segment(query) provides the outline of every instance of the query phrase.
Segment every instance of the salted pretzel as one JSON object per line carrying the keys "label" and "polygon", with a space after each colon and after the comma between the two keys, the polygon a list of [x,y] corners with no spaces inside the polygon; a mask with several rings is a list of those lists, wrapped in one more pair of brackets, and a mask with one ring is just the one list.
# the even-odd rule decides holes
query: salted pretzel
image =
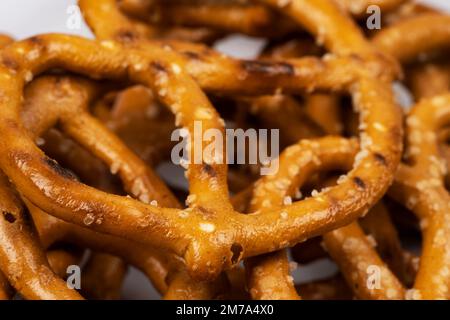
{"label": "salted pretzel", "polygon": [[449,195],[443,184],[443,177],[447,168],[442,161],[437,145],[436,130],[448,121],[450,100],[448,95],[437,96],[421,102],[412,110],[407,120],[407,129],[408,147],[407,152],[411,165],[402,165],[397,174],[396,179],[391,191],[393,197],[413,210],[420,220],[423,234],[423,249],[419,269],[411,295],[412,299],[449,299],[449,276],[447,272],[449,260],[449,247],[448,240],[449,225],[447,209]]}
{"label": "salted pretzel", "polygon": [[2,219],[0,219],[0,228],[2,240],[0,244],[0,268],[10,284],[20,292],[26,299],[66,300],[81,299],[81,296],[75,291],[68,288],[65,282],[55,275],[48,264],[45,253],[40,247],[39,241],[32,230],[19,197],[12,189],[6,177],[2,173],[0,176],[0,198]]}
{"label": "salted pretzel", "polygon": [[[13,291],[10,284],[21,293],[25,298],[32,299],[81,299],[81,296],[77,294],[74,290],[70,290],[58,276],[61,272],[57,263],[61,263],[60,257],[53,259],[57,254],[50,252],[46,254],[41,250],[39,241],[31,227],[21,199],[13,189],[9,182],[2,172],[0,172],[0,205],[3,218],[0,223],[1,227],[1,235],[2,241],[0,244],[1,248],[0,271],[0,299],[8,299],[12,297]],[[13,39],[8,36],[0,35],[0,48],[12,43]]]}
{"label": "salted pretzel", "polygon": [[296,286],[297,290],[302,293],[302,298],[305,300],[349,300],[353,299],[353,294],[347,285],[344,279],[340,276],[335,276],[328,279],[321,280],[301,285]]}
{"label": "salted pretzel", "polygon": [[[431,97],[423,100],[412,110],[407,119],[407,135],[408,147],[406,153],[409,163],[401,166],[391,192],[396,199],[400,201],[413,211],[420,218],[423,235],[423,249],[418,273],[410,297],[416,299],[429,299],[448,298],[448,277],[445,271],[448,258],[446,239],[447,226],[445,208],[448,195],[442,183],[446,168],[442,161],[437,144],[436,132],[446,121],[446,111],[448,104],[448,98],[445,94]],[[387,49],[400,60],[405,63],[413,61],[421,54],[439,51],[448,48],[450,31],[448,27],[449,16],[430,13],[401,21],[382,31],[375,38],[375,43]],[[429,79],[429,91],[425,91],[419,81],[413,82],[413,89],[417,97],[439,94],[448,90],[448,84],[443,77]],[[428,80],[430,73],[436,75],[436,72],[429,68],[422,71],[422,76]],[[399,37],[398,33],[408,29],[406,37]],[[437,238],[442,239],[439,243],[432,241]],[[419,27],[425,22],[428,28]],[[426,194],[421,192],[426,188]],[[429,181],[429,185],[423,187]]]}
{"label": "salted pretzel", "polygon": [[[297,147],[288,148],[280,158],[280,170],[276,175],[268,177],[256,183],[251,209],[262,210],[266,207],[281,205],[285,196],[291,196],[294,192],[313,171],[320,169],[346,169],[352,165],[354,156],[357,151],[357,145],[344,139],[334,138],[325,138],[318,141],[301,141]],[[381,260],[356,222],[346,227],[324,234],[324,243],[329,253],[340,266],[343,273],[349,283],[354,284],[355,293],[358,298],[399,299],[404,298],[404,290],[401,284]],[[284,279],[289,279],[289,264],[285,253],[282,252],[250,259],[248,264],[250,269],[249,282],[250,292],[254,298],[269,299],[290,299],[295,297],[295,291],[292,283],[284,282]],[[381,271],[382,284],[380,290],[374,290],[367,287],[367,269],[371,266],[377,266]],[[277,185],[284,186],[272,191],[271,185]],[[290,172],[297,168],[297,174],[293,176]]]}
{"label": "salted pretzel", "polygon": [[[76,79],[68,77],[45,77],[37,80],[27,87],[25,105],[21,115],[23,123],[34,140],[49,128],[57,118],[63,125],[65,114],[69,107],[72,111],[79,112],[86,111],[95,85],[81,79]],[[174,291],[171,297],[176,298],[183,298],[176,293],[178,283],[173,283],[165,290],[166,276],[170,269],[167,258],[162,258],[152,250],[144,250],[134,243],[121,243],[119,239],[110,239],[71,227],[67,224],[54,220],[46,221],[45,215],[29,205],[36,221],[42,221],[37,224],[43,244],[47,247],[53,245],[56,241],[71,242],[77,245],[77,239],[87,247],[102,250],[116,254],[138,267],[145,273],[161,292]],[[123,275],[123,271],[118,261],[111,257],[102,256],[100,263],[89,263],[85,282],[82,288],[86,288],[88,297],[99,298],[106,295],[105,288],[100,287],[95,272],[110,268],[118,273],[111,280],[109,285],[119,285]],[[158,188],[155,195],[148,191],[145,196],[150,197],[154,196],[163,204],[175,207],[179,206],[168,190]],[[198,297],[197,294],[206,286],[196,285],[194,290],[189,287],[195,285],[183,276],[183,290],[189,290],[189,295],[182,296],[186,298],[205,298],[210,297],[205,295]],[[121,157],[132,154],[120,143],[116,143],[116,147],[105,143],[101,149],[110,154],[119,147]],[[103,190],[115,191],[115,188],[105,184],[104,180],[109,180],[98,176],[90,182],[95,186]],[[134,174],[143,181],[153,180],[152,175],[147,174],[147,170],[134,170]],[[92,167],[78,167],[76,173],[84,177],[92,173]],[[129,159],[121,158],[124,165],[134,166],[140,162],[132,155]],[[127,182],[137,178],[129,177],[125,174],[120,175],[126,187]],[[116,140],[111,133],[105,133],[105,137],[109,136],[111,142]],[[108,298],[117,298],[118,294],[113,292]],[[84,163],[93,162],[89,157]],[[75,137],[80,144],[88,145],[82,142]],[[89,225],[91,221],[85,220],[85,224]],[[51,114],[53,118],[48,118],[47,114]],[[107,265],[106,260],[113,260]],[[163,272],[161,265],[166,265]],[[158,180],[153,184],[158,186]],[[68,155],[60,154],[63,158]],[[127,188],[133,192],[132,188]]]}

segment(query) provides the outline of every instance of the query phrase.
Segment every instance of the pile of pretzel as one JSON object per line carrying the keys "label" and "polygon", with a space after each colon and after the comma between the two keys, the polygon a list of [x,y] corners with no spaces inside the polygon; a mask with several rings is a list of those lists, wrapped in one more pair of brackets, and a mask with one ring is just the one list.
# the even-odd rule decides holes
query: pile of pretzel
{"label": "pile of pretzel", "polygon": [[[118,299],[128,266],[140,269],[165,299],[450,299],[450,176],[446,175],[450,159],[450,63],[447,52],[450,46],[450,16],[409,0],[79,0],[79,7],[96,40],[60,34],[41,35],[17,42],[3,35],[0,41],[0,299],[10,299],[18,295],[26,299]],[[170,160],[172,131],[180,127],[192,132],[196,121],[205,129],[225,130],[225,124],[240,128],[280,128],[282,152],[278,159],[279,170],[271,175],[259,176],[258,165],[226,165],[220,159],[203,157],[200,162],[186,165],[185,172],[190,192],[169,184],[155,170],[161,164]],[[240,60],[220,53],[212,47],[218,40],[235,33],[264,38],[267,45],[257,60]],[[298,285],[291,274],[296,267],[330,257],[339,268],[336,276]],[[381,9],[382,29],[367,30],[367,7],[377,5]],[[402,84],[416,100],[412,108],[402,109],[393,87]],[[68,267],[83,263],[80,290],[67,286]],[[404,240],[421,240],[421,249],[412,252]]]}

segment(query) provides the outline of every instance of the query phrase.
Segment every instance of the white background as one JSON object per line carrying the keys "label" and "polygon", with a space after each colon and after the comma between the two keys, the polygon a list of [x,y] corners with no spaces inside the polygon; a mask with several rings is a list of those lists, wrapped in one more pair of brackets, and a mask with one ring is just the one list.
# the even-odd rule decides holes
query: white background
{"label": "white background", "polygon": [[[67,22],[69,15],[68,9],[71,5],[76,4],[76,0],[0,0],[0,33],[6,33],[13,36],[17,39],[22,39],[37,34],[55,32],[76,34],[91,37],[91,33],[83,23],[79,29],[72,30],[67,27]],[[130,299],[137,299],[156,298],[157,295],[149,284],[147,279],[141,274],[133,270],[128,274],[124,289],[124,297]],[[258,41],[246,39],[241,41],[228,43],[221,46],[222,50],[230,54],[243,57],[250,57],[258,45]],[[319,262],[300,270],[300,279],[310,278],[317,274],[332,273],[335,267],[326,262]],[[420,2],[427,3],[450,11],[450,0],[428,0]]]}

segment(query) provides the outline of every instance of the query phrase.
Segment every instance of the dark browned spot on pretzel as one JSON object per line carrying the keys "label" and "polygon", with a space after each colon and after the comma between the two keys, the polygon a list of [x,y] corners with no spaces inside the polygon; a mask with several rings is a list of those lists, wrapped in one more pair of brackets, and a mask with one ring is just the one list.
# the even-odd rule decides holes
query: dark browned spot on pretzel
{"label": "dark browned spot on pretzel", "polygon": [[133,31],[124,29],[126,30],[121,30],[117,32],[116,37],[116,38],[119,42],[123,42],[130,43],[135,41],[138,37]]}
{"label": "dark browned spot on pretzel", "polygon": [[237,264],[240,260],[243,253],[243,246],[238,243],[234,243],[231,247],[232,256],[231,258],[231,262],[233,265]]}
{"label": "dark browned spot on pretzel", "polygon": [[181,53],[190,59],[195,60],[201,60],[201,56],[198,53],[190,51],[185,51],[183,52]]}
{"label": "dark browned spot on pretzel", "polygon": [[354,183],[358,186],[357,187],[364,190],[366,187],[366,185],[362,179],[358,177],[354,177],[353,179]]}
{"label": "dark browned spot on pretzel", "polygon": [[167,73],[167,69],[162,63],[155,61],[151,63],[151,66],[155,71],[163,73]]}
{"label": "dark browned spot on pretzel", "polygon": [[54,160],[50,158],[45,158],[44,160],[45,164],[49,167],[56,173],[60,176],[61,176],[67,179],[73,180],[77,180],[77,178],[75,174],[71,171],[62,167]]}
{"label": "dark browned spot on pretzel", "polygon": [[43,50],[45,48],[45,44],[44,40],[40,37],[39,36],[36,36],[29,38],[27,41],[33,45],[33,47],[39,49],[39,50]]}
{"label": "dark browned spot on pretzel", "polygon": [[202,170],[203,172],[211,177],[216,177],[217,174],[215,170],[212,166],[208,164],[205,164],[202,166]]}
{"label": "dark browned spot on pretzel", "polygon": [[196,207],[201,213],[204,219],[206,219],[206,220],[214,218],[216,214],[215,213],[215,212],[208,209],[204,207],[200,206],[199,206],[197,207]]}
{"label": "dark browned spot on pretzel", "polygon": [[16,218],[12,213],[5,211],[2,212],[3,217],[6,221],[10,223],[14,223],[16,220]]}
{"label": "dark browned spot on pretzel", "polygon": [[279,63],[259,61],[242,61],[242,66],[244,70],[250,73],[260,73],[274,75],[289,75],[291,76],[295,74],[295,68],[290,64],[281,62]]}
{"label": "dark browned spot on pretzel", "polygon": [[19,68],[19,66],[17,62],[13,59],[9,57],[4,57],[2,60],[3,65],[9,69],[15,71],[17,71]]}
{"label": "dark browned spot on pretzel", "polygon": [[387,164],[386,158],[381,154],[379,153],[374,153],[374,157],[377,162],[384,166],[388,165]]}

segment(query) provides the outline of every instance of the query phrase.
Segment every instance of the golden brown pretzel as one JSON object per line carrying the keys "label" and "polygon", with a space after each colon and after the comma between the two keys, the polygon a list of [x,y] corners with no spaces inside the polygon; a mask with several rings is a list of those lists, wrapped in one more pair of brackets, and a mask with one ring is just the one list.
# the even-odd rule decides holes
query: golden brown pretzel
{"label": "golden brown pretzel", "polygon": [[[223,4],[209,3],[200,6],[184,3],[163,3],[156,8],[152,8],[148,15],[151,22],[155,24],[159,23],[164,24],[192,27],[205,27],[229,33],[237,32],[253,36],[262,36],[266,37],[275,36],[280,36],[295,31],[295,25],[292,21],[284,19],[280,19],[279,15],[263,6],[247,6]],[[277,29],[273,28],[273,23],[277,23]]]}
{"label": "golden brown pretzel", "polygon": [[[4,174],[0,171],[0,199],[2,210],[1,234],[2,256],[0,259],[2,267],[0,269],[6,273],[6,277],[0,270],[0,299],[7,299],[11,297],[13,293],[8,280],[25,298],[36,299],[80,299],[81,297],[75,292],[67,288],[62,280],[58,279],[57,275],[61,274],[60,270],[56,270],[57,266],[48,263],[44,253],[39,244],[29,223],[29,218],[18,196],[12,189]],[[13,39],[7,36],[0,35],[0,48],[12,43]]]}
{"label": "golden brown pretzel", "polygon": [[336,0],[341,6],[356,16],[362,16],[368,13],[367,10],[370,6],[374,5],[379,7],[383,13],[389,12],[395,10],[411,0]]}
{"label": "golden brown pretzel", "polygon": [[408,143],[407,154],[411,165],[402,165],[397,174],[391,193],[394,198],[413,210],[420,220],[423,234],[423,244],[419,270],[414,285],[414,290],[411,294],[411,298],[418,299],[449,299],[450,277],[448,271],[450,252],[448,238],[450,227],[448,211],[449,195],[443,184],[443,180],[446,169],[445,165],[442,161],[437,142],[436,131],[449,121],[450,107],[450,98],[448,94],[424,100],[414,107],[407,119],[407,133]]}
{"label": "golden brown pretzel", "polygon": [[[380,48],[385,52],[395,57],[402,63],[407,63],[417,59],[419,54],[429,53],[435,50],[440,50],[448,48],[450,41],[450,16],[440,13],[426,13],[408,19],[402,20],[382,30],[376,34],[373,40],[374,45]],[[427,26],[425,29],[423,26]]]}
{"label": "golden brown pretzel", "polygon": [[47,259],[50,266],[54,273],[63,279],[66,279],[68,275],[67,271],[69,266],[77,265],[81,262],[83,251],[76,248],[66,248],[64,249],[52,249],[47,251]]}
{"label": "golden brown pretzel", "polygon": [[44,299],[51,300],[74,299],[83,299],[76,291],[69,289],[66,283],[55,275],[48,264],[45,254],[40,246],[39,241],[35,236],[25,211],[18,196],[12,189],[6,177],[1,172],[0,177],[0,203],[1,209],[0,230],[1,235],[0,250],[0,269],[6,277],[11,285],[23,296],[28,299]]}
{"label": "golden brown pretzel", "polygon": [[90,299],[105,300],[120,300],[122,284],[127,271],[127,266],[121,259],[108,254],[93,252],[86,266],[83,268],[81,286],[83,293],[83,295]]}
{"label": "golden brown pretzel", "polygon": [[338,275],[331,278],[313,282],[297,286],[297,290],[302,293],[302,298],[306,300],[350,300],[354,298],[353,294],[342,277]]}
{"label": "golden brown pretzel", "polygon": [[412,67],[408,72],[408,76],[406,80],[409,88],[411,89],[416,101],[418,101],[423,98],[428,98],[448,92],[450,89],[450,66],[448,63],[430,62],[426,62]]}
{"label": "golden brown pretzel", "polygon": [[[72,108],[70,112],[86,110],[95,85],[84,80],[67,77],[45,77],[37,80],[27,87],[25,105],[22,114],[23,122],[34,139],[41,133],[46,131],[57,118],[63,123],[67,108]],[[161,255],[155,255],[153,250],[144,250],[137,244],[126,242],[122,243],[117,239],[110,239],[104,236],[92,234],[87,230],[83,231],[55,220],[44,222],[42,214],[38,214],[36,208],[30,208],[38,221],[42,221],[38,224],[44,244],[48,246],[59,240],[76,244],[78,239],[83,238],[82,243],[89,247],[100,248],[108,247],[107,242],[110,241],[111,245],[107,252],[117,253],[122,257],[141,268],[155,284],[160,291],[164,292],[166,273],[170,270],[160,270],[162,264],[167,264],[166,259],[161,259]],[[167,190],[157,187],[160,182],[156,181],[152,182],[156,188],[157,195],[147,191],[147,197],[159,199],[161,204],[175,207],[180,206]],[[103,288],[98,288],[98,283],[91,279],[94,275],[83,285],[90,297],[100,298],[105,293]],[[131,170],[135,176],[126,178],[126,174],[121,176],[125,185],[137,177],[143,181],[149,181],[154,180],[152,176],[147,174],[147,170]],[[103,190],[107,184],[106,190],[115,190],[107,179],[97,175],[95,180],[91,180],[94,186]],[[132,165],[136,162],[135,157],[124,158],[131,152],[125,150],[123,145],[119,153],[124,165]],[[77,174],[81,172],[83,177],[93,173],[91,168],[81,167],[76,170]],[[196,295],[203,286],[197,284],[195,289],[190,289],[190,298],[200,298]],[[102,267],[91,263],[88,268],[93,273]],[[186,278],[183,283],[187,290],[194,284]],[[104,152],[114,152],[114,146],[104,145]],[[120,272],[112,280],[118,285],[119,279],[123,277]],[[172,282],[168,289],[174,291],[177,284]],[[112,267],[115,271],[118,262],[112,261]],[[112,293],[108,298],[117,297],[117,293]],[[93,162],[91,158],[87,158],[85,163]],[[103,136],[111,136],[110,132]],[[177,298],[187,298],[183,295]],[[102,261],[107,260],[103,256]],[[123,106],[119,102],[119,107]],[[114,110],[119,112],[120,117],[120,110]]]}
{"label": "golden brown pretzel", "polygon": [[13,293],[13,291],[9,284],[8,280],[7,279],[4,274],[0,272],[0,300],[8,300],[12,297]]}
{"label": "golden brown pretzel", "polygon": [[[352,165],[357,148],[355,144],[344,139],[334,138],[326,138],[316,141],[302,141],[297,148],[288,149],[280,158],[280,170],[276,175],[265,178],[256,184],[251,208],[261,210],[282,204],[284,197],[293,195],[295,189],[299,187],[311,173],[319,169],[346,169]],[[389,271],[376,252],[357,223],[324,234],[324,243],[331,256],[338,264],[342,272],[358,298],[369,299],[402,299],[404,295],[403,287],[393,274]],[[249,263],[250,271],[250,292],[254,298],[271,299],[289,299],[295,297],[292,283],[282,283],[288,276],[289,264],[285,254],[277,253],[262,257],[255,258]],[[374,289],[367,286],[368,268],[375,266],[379,267],[381,275],[381,287]],[[292,174],[296,168],[298,174]],[[274,191],[272,185],[277,187]]]}
{"label": "golden brown pretzel", "polygon": [[0,48],[2,48],[10,44],[14,41],[10,36],[2,34],[0,34]]}

